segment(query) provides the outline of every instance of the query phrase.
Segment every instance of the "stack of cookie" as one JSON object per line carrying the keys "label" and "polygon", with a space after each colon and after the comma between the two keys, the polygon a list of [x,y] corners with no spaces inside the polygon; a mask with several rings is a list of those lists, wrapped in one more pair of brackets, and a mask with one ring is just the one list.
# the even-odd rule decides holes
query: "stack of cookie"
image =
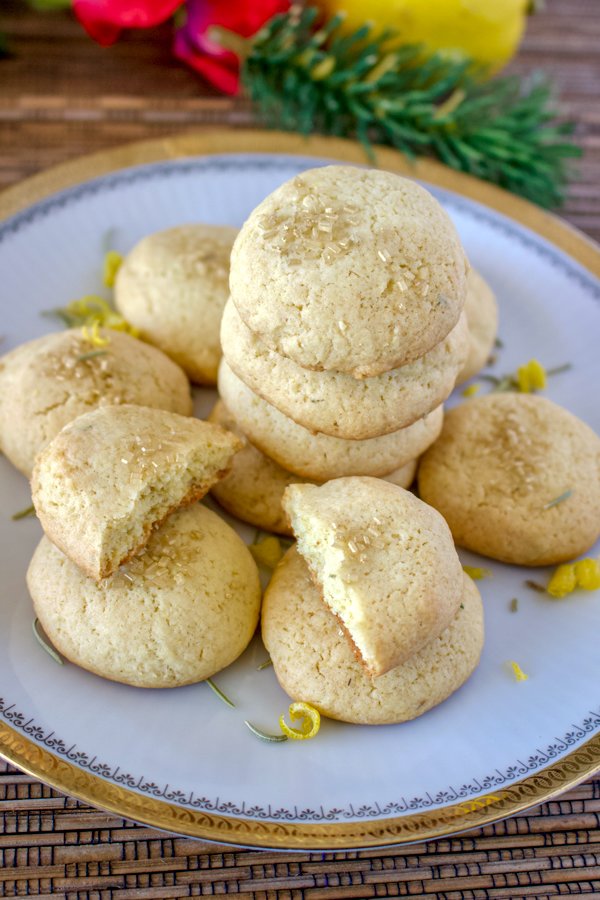
{"label": "stack of cookie", "polygon": [[238,455],[232,476],[220,484],[215,495],[224,506],[239,516],[264,528],[284,531],[280,497],[285,486],[298,478],[318,482],[349,475],[383,476],[405,487],[412,482],[416,459],[437,438],[442,426],[442,406],[466,360],[469,337],[463,309],[467,288],[467,262],[458,236],[446,213],[428,192],[415,183],[388,172],[343,166],[331,166],[310,170],[281,186],[258,206],[245,223],[232,249],[229,298],[220,329],[223,352],[218,384],[223,404],[211,416],[244,434],[252,446]]}
{"label": "stack of cookie", "polygon": [[218,426],[165,411],[125,404],[100,407],[68,423],[37,457],[32,478],[32,499],[45,533],[30,564],[26,578],[36,614],[50,640],[63,656],[88,670],[112,680],[143,687],[172,687],[204,680],[231,663],[247,646],[257,625],[261,596],[257,567],[242,539],[216,514],[197,502],[226,471],[240,443],[236,437]]}

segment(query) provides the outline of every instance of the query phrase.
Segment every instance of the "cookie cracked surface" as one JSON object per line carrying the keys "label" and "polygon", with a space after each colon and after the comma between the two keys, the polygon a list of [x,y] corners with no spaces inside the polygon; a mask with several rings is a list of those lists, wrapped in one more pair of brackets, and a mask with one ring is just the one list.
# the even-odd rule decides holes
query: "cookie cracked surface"
{"label": "cookie cracked surface", "polygon": [[459,607],[463,590],[463,573],[448,526],[440,515],[409,492],[382,480],[365,477],[338,478],[321,486],[292,485],[285,490],[283,505],[297,540],[298,551],[305,560],[327,605],[345,628],[366,670],[375,675],[381,675],[401,664],[449,626]]}
{"label": "cookie cracked surface", "polygon": [[233,455],[243,445],[237,437],[216,425],[161,410],[129,405],[103,407],[79,417],[63,429],[37,457],[32,478],[32,499],[40,522],[47,536],[90,577],[99,580],[112,574],[120,564],[141,550],[155,528],[175,509],[198,500],[228,471]]}

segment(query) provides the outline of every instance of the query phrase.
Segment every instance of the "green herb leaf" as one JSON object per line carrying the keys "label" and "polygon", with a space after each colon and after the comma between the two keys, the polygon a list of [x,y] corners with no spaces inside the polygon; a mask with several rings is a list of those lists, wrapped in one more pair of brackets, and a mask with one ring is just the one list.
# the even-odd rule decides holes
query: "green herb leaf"
{"label": "green herb leaf", "polygon": [[573,489],[568,489],[562,494],[558,496],[543,506],[543,510],[547,510],[556,506],[570,498],[573,494]]}
{"label": "green herb leaf", "polygon": [[525,586],[537,592],[546,594],[546,587],[532,580],[529,579],[524,581]]}
{"label": "green herb leaf", "polygon": [[25,518],[34,517],[36,516],[35,508],[32,504],[26,508],[13,514],[10,518],[14,521],[20,520]]}
{"label": "green herb leaf", "polygon": [[272,666],[273,664],[272,660],[269,658],[257,667],[257,671],[259,671],[263,670]]}
{"label": "green herb leaf", "polygon": [[563,373],[572,369],[573,367],[571,363],[566,363],[559,366],[546,370],[546,375],[551,376]]}
{"label": "green herb leaf", "polygon": [[227,705],[232,708],[235,708],[235,704],[215,683],[211,678],[206,678],[205,682],[218,697]]}
{"label": "green herb leaf", "polygon": [[247,727],[256,737],[265,742],[270,743],[279,743],[287,741],[288,737],[282,734],[269,734],[259,729],[247,720],[244,723]]}
{"label": "green herb leaf", "polygon": [[62,658],[50,643],[46,639],[40,630],[40,626],[39,619],[36,617],[32,623],[32,631],[37,641],[40,645],[52,658],[59,665],[64,665],[64,661]]}
{"label": "green herb leaf", "polygon": [[512,599],[510,603],[510,611],[513,612],[517,612],[518,610],[518,604],[519,602],[517,597],[513,598]]}

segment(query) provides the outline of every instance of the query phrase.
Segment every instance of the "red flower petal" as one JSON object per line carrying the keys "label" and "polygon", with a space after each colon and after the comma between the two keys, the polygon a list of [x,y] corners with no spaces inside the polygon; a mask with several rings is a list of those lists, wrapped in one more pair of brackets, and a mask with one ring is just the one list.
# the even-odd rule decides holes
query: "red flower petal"
{"label": "red flower petal", "polygon": [[231,95],[237,94],[239,89],[239,62],[233,53],[221,50],[220,54],[212,56],[206,53],[201,53],[187,41],[185,32],[181,29],[176,34],[173,48],[175,56],[187,64],[210,83],[217,87],[222,92]]}
{"label": "red flower petal", "polygon": [[219,89],[228,94],[236,94],[239,89],[239,62],[234,54],[207,38],[207,30],[215,24],[247,38],[258,32],[264,23],[278,13],[288,11],[290,4],[289,0],[188,0],[186,7],[187,16],[186,23],[176,34],[174,51],[177,56]]}
{"label": "red flower petal", "polygon": [[106,46],[114,42],[123,28],[150,28],[168,19],[184,0],[73,0],[73,8],[77,17],[89,35],[101,45]]}

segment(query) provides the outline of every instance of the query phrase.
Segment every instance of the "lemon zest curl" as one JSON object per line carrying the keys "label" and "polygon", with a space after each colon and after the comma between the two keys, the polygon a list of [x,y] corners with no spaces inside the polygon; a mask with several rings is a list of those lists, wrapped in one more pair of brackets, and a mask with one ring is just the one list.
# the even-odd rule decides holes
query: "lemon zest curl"
{"label": "lemon zest curl", "polygon": [[289,707],[289,716],[292,721],[300,720],[300,728],[294,728],[288,725],[283,714],[279,717],[279,724],[282,731],[287,737],[296,740],[304,740],[311,739],[316,736],[320,728],[321,717],[319,712],[316,708],[305,702],[294,702]]}
{"label": "lemon zest curl", "polygon": [[110,342],[110,338],[102,336],[99,331],[99,323],[96,319],[91,326],[84,325],[81,329],[82,338],[96,347],[106,347]]}

